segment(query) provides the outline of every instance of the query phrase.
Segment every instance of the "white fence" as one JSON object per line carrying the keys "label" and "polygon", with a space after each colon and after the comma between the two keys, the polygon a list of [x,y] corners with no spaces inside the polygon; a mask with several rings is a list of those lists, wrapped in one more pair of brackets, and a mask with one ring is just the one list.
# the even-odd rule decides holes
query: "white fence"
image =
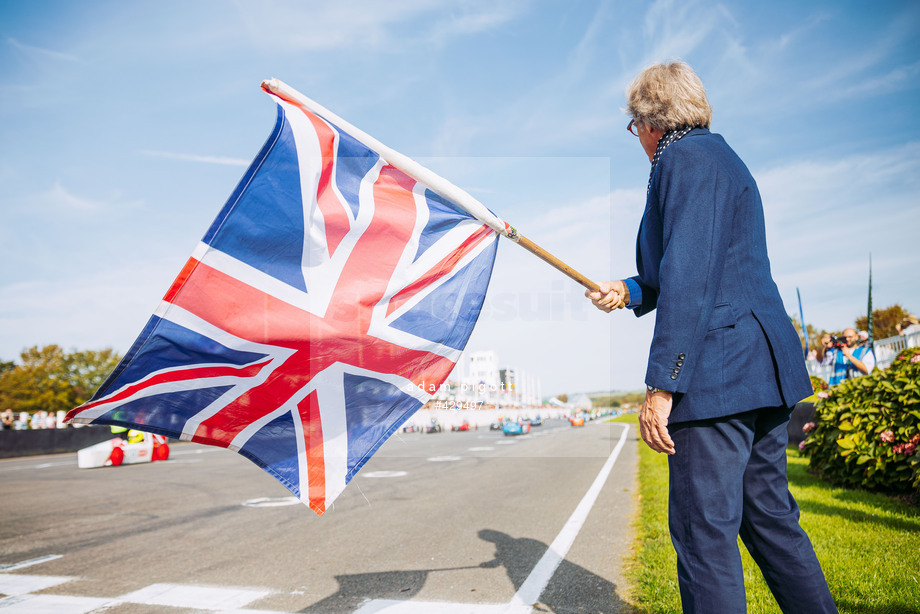
{"label": "white fence", "polygon": [[880,368],[887,368],[902,350],[920,346],[920,333],[914,333],[904,336],[897,336],[877,341],[873,344],[873,348],[876,359],[876,365]]}
{"label": "white fence", "polygon": [[[920,333],[913,333],[905,336],[897,336],[875,341],[872,349],[876,359],[876,368],[887,368],[903,349],[920,346]],[[828,381],[833,373],[833,365],[822,365],[813,359],[806,362],[809,374]]]}

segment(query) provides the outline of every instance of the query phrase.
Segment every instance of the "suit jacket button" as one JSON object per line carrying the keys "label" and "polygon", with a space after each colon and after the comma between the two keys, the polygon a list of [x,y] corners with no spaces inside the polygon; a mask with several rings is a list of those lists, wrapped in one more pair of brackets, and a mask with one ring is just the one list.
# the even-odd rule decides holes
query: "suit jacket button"
{"label": "suit jacket button", "polygon": [[684,361],[681,359],[677,361],[676,364],[678,367],[682,366]]}
{"label": "suit jacket button", "polygon": [[681,368],[680,367],[676,367],[671,371],[675,374],[679,373],[681,370]]}
{"label": "suit jacket button", "polygon": [[678,359],[682,360],[686,357],[684,353],[680,353],[678,356]]}
{"label": "suit jacket button", "polygon": [[677,374],[672,374],[670,377],[670,379],[675,380],[678,378]]}

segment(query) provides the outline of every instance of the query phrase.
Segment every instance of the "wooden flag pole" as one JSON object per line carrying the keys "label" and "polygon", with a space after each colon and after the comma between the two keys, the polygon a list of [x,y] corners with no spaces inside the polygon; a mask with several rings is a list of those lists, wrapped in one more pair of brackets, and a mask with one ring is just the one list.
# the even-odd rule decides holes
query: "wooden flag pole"
{"label": "wooden flag pole", "polygon": [[348,133],[380,156],[389,164],[397,168],[413,179],[427,186],[435,193],[462,208],[474,217],[514,242],[520,245],[589,290],[599,291],[598,285],[528,239],[518,234],[516,229],[497,216],[471,195],[412,159],[388,147],[278,79],[270,79],[262,82],[261,86],[263,90],[293,104],[298,105],[334,124]]}
{"label": "wooden flag pole", "polygon": [[510,232],[504,235],[525,249],[529,251],[587,289],[593,291],[600,291],[599,285],[595,282],[580,273],[530,240],[518,234],[514,228],[510,228]]}

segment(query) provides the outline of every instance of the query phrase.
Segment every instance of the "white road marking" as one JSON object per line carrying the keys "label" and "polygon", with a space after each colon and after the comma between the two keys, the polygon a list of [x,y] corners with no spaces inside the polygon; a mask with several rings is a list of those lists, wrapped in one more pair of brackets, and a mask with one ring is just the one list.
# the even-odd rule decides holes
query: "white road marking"
{"label": "white road marking", "polygon": [[[12,564],[0,565],[0,572],[8,572],[53,560],[60,559],[64,555],[48,555]],[[12,594],[10,593],[3,593],[6,594]]]}
{"label": "white road marking", "polygon": [[23,595],[8,597],[0,600],[0,611],[4,614],[85,614],[106,606],[118,604],[111,599],[99,598],[52,595]]}
{"label": "white road marking", "polygon": [[296,497],[292,496],[286,497],[268,497],[260,498],[244,501],[241,505],[248,507],[274,507],[295,505],[300,504],[300,500]]}
{"label": "white road marking", "polygon": [[[46,463],[42,463],[35,465],[22,465],[0,468],[0,473],[6,472],[26,470],[47,468],[55,466],[76,466],[76,461],[67,461],[69,462]],[[20,461],[23,459],[15,459]]]}
{"label": "white road marking", "polygon": [[551,545],[512,599],[511,606],[535,604],[557,568],[571,547],[611,472],[614,464],[626,441],[629,425],[623,424],[624,428],[619,441],[603,466],[592,485]]}
{"label": "white road marking", "polygon": [[378,478],[388,478],[403,477],[407,475],[407,471],[373,471],[375,472],[362,473],[357,474],[365,478],[369,478],[373,479]]}
{"label": "white road marking", "polygon": [[68,582],[74,579],[73,577],[8,574],[0,574],[0,594],[12,596],[24,595],[32,592],[39,591]]}
{"label": "white road marking", "polygon": [[468,449],[469,451],[474,452],[485,451],[489,451],[494,450],[494,447],[488,446],[482,446],[478,447],[472,447]]}
{"label": "white road marking", "polygon": [[137,604],[192,608],[216,611],[240,608],[256,600],[271,594],[271,590],[263,589],[253,589],[229,587],[216,587],[169,584],[154,584],[124,596],[117,598],[117,601]]}
{"label": "white road marking", "polygon": [[77,579],[73,577],[6,574],[0,574],[0,594],[9,595],[0,600],[0,614],[82,614],[124,604],[134,604],[177,607],[229,614],[284,614],[275,611],[242,609],[246,605],[271,594],[272,590],[261,588],[249,588],[218,586],[200,586],[169,584],[155,584],[116,598],[83,597],[63,595],[36,595],[32,593],[56,586]]}
{"label": "white road marking", "polygon": [[435,457],[431,457],[426,460],[433,462],[447,462],[458,461],[463,458],[459,456],[439,456]]}
{"label": "white road marking", "polygon": [[173,448],[170,449],[170,456],[177,456],[197,454],[203,454],[208,453],[217,452],[222,450],[222,448],[214,447],[209,447],[207,448],[196,449],[186,450],[177,450]]}

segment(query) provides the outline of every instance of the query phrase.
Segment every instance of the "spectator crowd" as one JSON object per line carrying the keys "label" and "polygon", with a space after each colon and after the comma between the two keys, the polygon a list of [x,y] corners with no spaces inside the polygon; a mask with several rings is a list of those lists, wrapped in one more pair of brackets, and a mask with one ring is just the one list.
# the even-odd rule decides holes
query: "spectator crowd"
{"label": "spectator crowd", "polygon": [[31,413],[25,411],[16,413],[7,407],[0,415],[0,430],[30,430],[64,428],[68,428],[72,425],[64,425],[64,418],[66,413],[62,411],[56,412],[50,412],[42,410]]}

